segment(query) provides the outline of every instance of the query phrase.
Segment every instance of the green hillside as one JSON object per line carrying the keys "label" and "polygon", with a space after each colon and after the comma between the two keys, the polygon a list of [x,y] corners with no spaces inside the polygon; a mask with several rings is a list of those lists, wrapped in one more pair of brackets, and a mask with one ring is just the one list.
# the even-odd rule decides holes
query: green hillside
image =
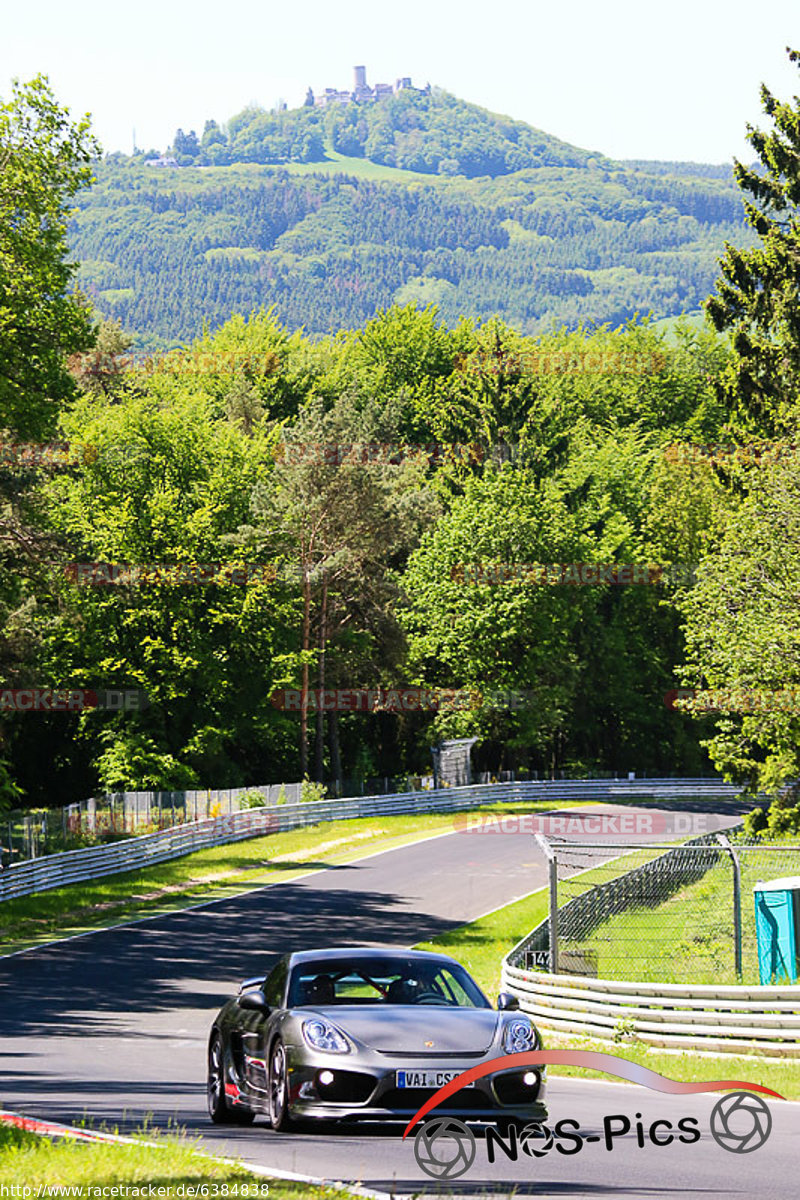
{"label": "green hillside", "polygon": [[376,102],[336,104],[325,107],[308,107],[273,113],[252,106],[233,116],[223,128],[210,119],[200,140],[179,131],[173,148],[181,165],[229,165],[240,161],[266,164],[305,163],[321,160],[327,147],[340,154],[367,160],[379,165],[429,174],[477,176],[505,174],[535,166],[583,166],[592,158],[589,152],[576,148],[522,122],[494,114],[439,89],[421,90],[410,88]]}
{"label": "green hillside", "polygon": [[316,335],[359,324],[393,302],[436,303],[447,323],[496,314],[529,335],[558,324],[619,323],[648,309],[661,319],[697,309],[712,287],[723,241],[746,239],[739,194],[727,168],[691,164],[618,164],[436,91],[401,93],[382,102],[303,108],[275,114],[248,108],[221,128],[210,120],[200,140],[181,134],[174,141],[180,169],[146,166],[146,156],[112,156],[99,167],[96,187],[82,195],[70,232],[71,249],[81,264],[80,282],[103,314],[118,318],[146,346],[177,344],[199,333],[200,312],[213,328],[234,312],[274,303],[283,322]]}

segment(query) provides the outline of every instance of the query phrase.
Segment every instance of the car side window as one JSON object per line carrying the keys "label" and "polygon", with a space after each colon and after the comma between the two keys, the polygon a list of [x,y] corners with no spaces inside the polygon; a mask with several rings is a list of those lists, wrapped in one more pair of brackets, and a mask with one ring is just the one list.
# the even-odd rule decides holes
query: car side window
{"label": "car side window", "polygon": [[283,1006],[288,967],[286,959],[282,959],[275,967],[266,979],[263,990],[267,1002],[270,1008],[279,1008]]}

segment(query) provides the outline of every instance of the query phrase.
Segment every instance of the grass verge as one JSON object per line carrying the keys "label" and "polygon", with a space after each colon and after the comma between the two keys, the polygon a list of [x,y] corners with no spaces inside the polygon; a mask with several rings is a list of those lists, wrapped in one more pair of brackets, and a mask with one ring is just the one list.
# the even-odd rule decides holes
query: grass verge
{"label": "grass verge", "polygon": [[502,959],[516,943],[524,937],[548,915],[549,890],[543,888],[511,904],[493,911],[473,922],[446,932],[433,941],[421,943],[415,948],[449,954],[465,966],[491,1000],[495,997],[499,989]]}
{"label": "grass verge", "polygon": [[[322,822],[312,826],[210,848],[154,866],[0,902],[0,954],[13,952],[48,940],[188,907],[192,903],[230,897],[270,884],[291,879],[324,866],[350,862],[380,850],[391,849],[425,837],[452,831],[456,813],[385,816]],[[553,805],[543,801],[524,805],[507,802],[476,810],[496,813],[553,811]],[[580,805],[580,801],[559,803],[558,809]]]}
{"label": "grass verge", "polygon": [[0,1130],[0,1179],[4,1185],[21,1189],[3,1194],[42,1200],[59,1195],[85,1200],[113,1196],[125,1200],[155,1195],[164,1200],[213,1200],[268,1197],[272,1200],[356,1200],[352,1192],[262,1177],[237,1164],[208,1158],[199,1151],[199,1142],[175,1135],[164,1136],[147,1129],[138,1132],[150,1142],[157,1142],[157,1148],[144,1145],[81,1142],[64,1139],[52,1139],[4,1125]]}
{"label": "grass verge", "polygon": [[[549,1037],[545,1031],[544,1044],[550,1048],[592,1050],[616,1055],[673,1079],[685,1082],[697,1082],[724,1079],[734,1079],[769,1087],[788,1100],[800,1100],[800,1062],[747,1055],[695,1053],[691,1051],[674,1051],[637,1042],[557,1036]],[[546,1068],[549,1076],[575,1077],[621,1083],[628,1082],[584,1068],[558,1065]]]}

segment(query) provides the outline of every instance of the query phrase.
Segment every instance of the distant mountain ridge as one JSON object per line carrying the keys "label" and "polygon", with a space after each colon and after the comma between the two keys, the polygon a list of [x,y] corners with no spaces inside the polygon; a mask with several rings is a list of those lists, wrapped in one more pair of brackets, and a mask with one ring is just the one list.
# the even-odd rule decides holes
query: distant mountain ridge
{"label": "distant mountain ridge", "polygon": [[274,304],[285,323],[317,335],[360,325],[378,309],[396,303],[436,304],[447,323],[496,315],[529,334],[560,324],[619,324],[650,309],[659,318],[696,310],[712,289],[724,240],[748,242],[741,198],[728,166],[700,164],[618,163],[433,89],[428,93],[405,88],[380,101],[312,106],[272,114],[250,107],[222,127],[209,120],[200,140],[184,133],[173,148],[180,170],[144,166],[146,156],[108,155],[94,188],[78,197],[70,236],[82,283],[102,313],[119,319],[143,347],[173,346],[198,334],[204,320],[213,328],[234,312]]}

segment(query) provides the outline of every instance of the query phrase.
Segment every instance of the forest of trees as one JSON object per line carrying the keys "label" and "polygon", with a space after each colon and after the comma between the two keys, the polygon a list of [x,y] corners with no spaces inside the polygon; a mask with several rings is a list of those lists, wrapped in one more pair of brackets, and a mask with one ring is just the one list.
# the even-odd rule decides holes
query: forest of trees
{"label": "forest of trees", "polygon": [[[149,704],[134,711],[14,711],[0,704],[0,795],[6,803],[78,799],[104,788],[213,786],[427,770],[431,746],[444,736],[476,736],[481,765],[579,773],[599,770],[694,774],[710,765],[735,777],[769,784],[800,772],[800,712],[704,711],[701,699],[673,704],[675,688],[765,690],[800,686],[795,558],[800,557],[800,477],[798,473],[797,180],[773,164],[797,164],[797,107],[766,105],[778,132],[752,138],[764,166],[735,168],[750,226],[737,225],[728,182],[697,177],[680,189],[668,173],[611,173],[604,192],[589,177],[568,203],[550,175],[533,200],[516,174],[440,194],[354,180],[275,175],[251,185],[154,178],[133,165],[102,168],[99,189],[85,191],[95,147],[85,124],[70,124],[42,79],[0,105],[0,150],[5,146],[0,252],[8,268],[0,282],[0,698],[22,688],[139,688]],[[731,231],[708,310],[716,330],[685,324],[669,339],[644,319],[604,314],[597,272],[616,278],[620,296],[644,277],[699,298],[710,249],[697,230]],[[435,711],[295,711],[275,705],[283,690],[400,688],[525,693],[526,703],[443,704]],[[432,262],[496,306],[464,316],[411,295],[382,307],[376,287],[364,307],[343,300],[378,277],[400,283],[395,244],[424,279]],[[526,290],[576,306],[559,330],[526,333],[509,318],[511,296]],[[224,248],[248,250],[254,272],[285,257],[285,305],[253,307],[241,289],[246,268]],[[308,273],[308,305],[334,261],[358,264],[334,276],[343,311],[321,301],[311,337],[285,311],[306,296],[291,272]],[[85,293],[115,280],[132,291],[136,323],[100,317]],[[130,332],[151,329],[184,346],[171,354],[131,355]],[[67,231],[83,260],[84,290],[71,292]],[[627,584],[627,568],[661,564],[679,568]],[[667,259],[694,245],[696,274]],[[195,338],[183,337],[188,311],[209,323]],[[622,583],[584,575],[616,563]],[[734,445],[771,446],[772,453],[733,454]],[[562,571],[544,584],[535,564]]]}
{"label": "forest of trees", "polygon": [[591,167],[541,168],[495,179],[455,180],[429,185],[369,180],[347,175],[293,175],[283,169],[210,168],[179,171],[105,163],[98,170],[98,184],[82,193],[69,232],[70,247],[80,266],[79,281],[100,312],[121,322],[143,348],[169,347],[198,335],[203,320],[216,327],[233,312],[274,305],[282,322],[316,336],[358,326],[392,303],[434,304],[451,328],[466,314],[482,320],[497,315],[530,335],[561,325],[622,323],[639,311],[668,316],[697,309],[712,287],[724,240],[747,240],[741,200],[733,183]]}
{"label": "forest of trees", "polygon": [[[525,339],[498,320],[447,329],[433,311],[406,306],[380,314],[360,330],[317,343],[286,331],[269,312],[234,318],[181,354],[133,367],[126,353],[91,352],[72,361],[83,390],[61,417],[59,437],[93,450],[74,465],[40,469],[37,489],[52,548],[31,579],[23,580],[6,628],[20,632],[17,686],[43,680],[63,686],[139,687],[151,703],[141,714],[9,714],[2,724],[17,780],[32,796],[54,779],[70,792],[138,783],[178,787],[213,780],[223,785],[315,772],[314,746],[301,764],[298,713],[277,711],[270,699],[276,689],[301,686],[306,662],[312,685],[338,689],[405,685],[533,691],[535,698],[524,709],[329,716],[321,754],[328,779],[334,753],[346,775],[426,769],[431,742],[446,734],[479,733],[489,755],[540,769],[699,769],[704,761],[689,718],[664,706],[680,647],[673,587],[463,587],[457,566],[483,558],[526,563],[684,561],[696,552],[663,525],[676,474],[664,447],[691,434],[703,443],[717,441],[723,416],[710,376],[724,369],[725,350],[712,335],[687,333],[676,348],[645,327]],[[202,586],[134,583],[87,586],[65,568],[67,563],[288,564],[298,569],[243,587],[222,579]],[[313,447],[442,446],[443,450],[362,455],[331,463]],[[520,448],[508,462],[489,449],[498,445]],[[45,771],[42,738],[53,739]],[[305,599],[310,623],[302,650]],[[480,445],[473,455],[446,449]]]}

